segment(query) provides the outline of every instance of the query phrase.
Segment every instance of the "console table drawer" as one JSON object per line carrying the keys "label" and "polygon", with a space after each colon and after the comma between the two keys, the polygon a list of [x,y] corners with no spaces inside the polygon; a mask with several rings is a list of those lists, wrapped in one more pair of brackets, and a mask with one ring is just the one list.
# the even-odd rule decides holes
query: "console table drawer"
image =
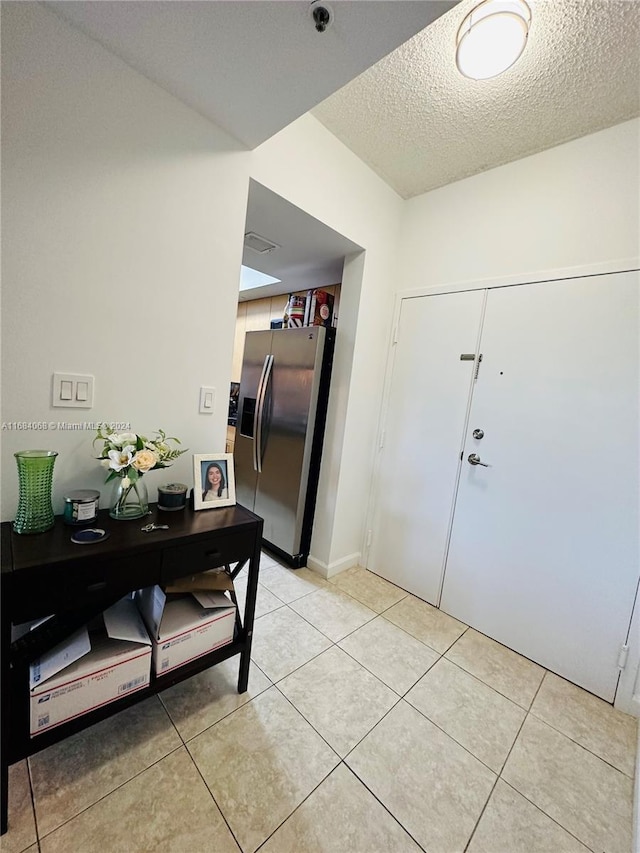
{"label": "console table drawer", "polygon": [[197,543],[167,548],[164,550],[161,574],[163,583],[167,583],[181,576],[198,573],[239,561],[252,556],[255,544],[255,540],[244,532],[232,534],[199,539]]}
{"label": "console table drawer", "polygon": [[44,566],[29,572],[14,572],[12,580],[13,588],[12,593],[15,621],[19,621],[23,610],[31,612],[31,617],[73,610],[80,604],[118,594],[125,595],[129,590],[152,584],[159,574],[161,559],[160,552],[147,552],[134,556],[120,556],[116,558],[99,560],[84,560],[52,566]]}

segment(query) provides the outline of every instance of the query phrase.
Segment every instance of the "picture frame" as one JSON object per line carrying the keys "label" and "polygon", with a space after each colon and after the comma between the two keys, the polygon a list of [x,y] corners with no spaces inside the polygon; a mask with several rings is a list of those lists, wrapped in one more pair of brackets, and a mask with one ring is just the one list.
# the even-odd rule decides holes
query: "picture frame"
{"label": "picture frame", "polygon": [[[236,505],[235,478],[233,460],[233,454],[223,453],[205,453],[193,455],[194,472],[194,510],[211,509]],[[222,476],[218,477],[214,473],[216,468]],[[214,495],[216,484],[219,494]],[[206,488],[208,483],[211,488]]]}

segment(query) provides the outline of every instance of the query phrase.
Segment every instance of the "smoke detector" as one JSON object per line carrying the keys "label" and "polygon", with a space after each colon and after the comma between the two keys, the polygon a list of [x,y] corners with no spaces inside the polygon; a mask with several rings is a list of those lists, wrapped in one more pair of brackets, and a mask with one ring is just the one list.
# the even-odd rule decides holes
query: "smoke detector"
{"label": "smoke detector", "polygon": [[259,254],[265,254],[273,251],[281,246],[261,236],[254,232],[250,231],[245,233],[244,238],[244,246],[249,249]]}

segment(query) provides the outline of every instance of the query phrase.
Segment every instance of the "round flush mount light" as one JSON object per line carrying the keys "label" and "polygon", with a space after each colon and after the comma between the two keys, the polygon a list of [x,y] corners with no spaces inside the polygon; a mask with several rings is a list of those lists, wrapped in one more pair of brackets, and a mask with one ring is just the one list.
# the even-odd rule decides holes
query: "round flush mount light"
{"label": "round flush mount light", "polygon": [[456,63],[459,70],[464,76],[477,80],[489,79],[498,75],[515,63],[524,51],[531,21],[531,11],[525,0],[484,0],[465,17],[458,31],[457,38]]}

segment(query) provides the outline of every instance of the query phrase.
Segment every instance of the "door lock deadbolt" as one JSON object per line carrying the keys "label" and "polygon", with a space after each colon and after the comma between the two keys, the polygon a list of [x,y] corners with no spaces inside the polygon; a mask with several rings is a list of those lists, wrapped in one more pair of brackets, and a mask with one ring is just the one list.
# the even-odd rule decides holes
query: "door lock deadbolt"
{"label": "door lock deadbolt", "polygon": [[481,429],[474,429],[472,434],[475,439],[482,439],[484,436],[484,431]]}

